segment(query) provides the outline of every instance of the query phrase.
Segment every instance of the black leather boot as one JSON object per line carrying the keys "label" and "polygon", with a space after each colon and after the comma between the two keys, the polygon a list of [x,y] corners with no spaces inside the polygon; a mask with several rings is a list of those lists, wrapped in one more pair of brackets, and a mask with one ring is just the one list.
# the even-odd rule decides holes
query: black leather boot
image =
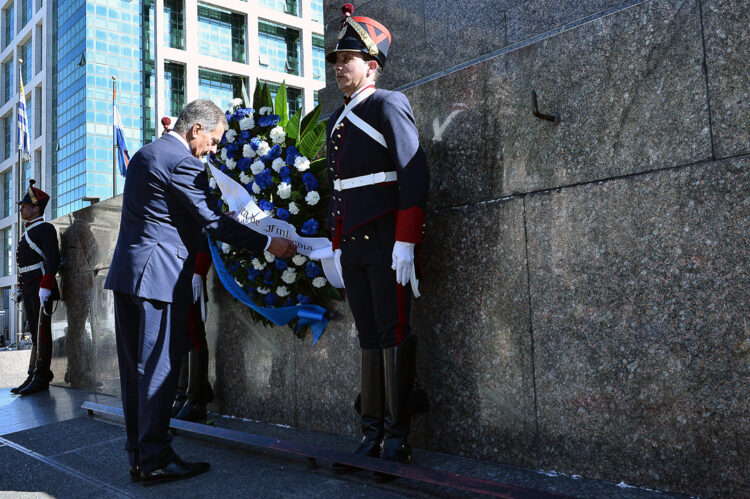
{"label": "black leather boot", "polygon": [[199,350],[190,350],[188,359],[189,360],[187,396],[187,400],[182,408],[175,418],[182,420],[196,422],[204,421],[207,416],[207,409],[206,407],[208,395],[206,387],[210,390],[210,386],[207,379],[208,375],[208,349],[201,349]]}
{"label": "black leather boot", "polygon": [[[380,457],[383,434],[384,394],[382,351],[378,349],[362,349],[361,407],[361,422],[363,437],[354,454],[359,456]],[[333,471],[343,473],[357,471],[358,468],[335,462],[332,466]]]}
{"label": "black leather boot", "polygon": [[50,370],[51,360],[51,341],[49,339],[37,347],[37,359],[33,377],[30,383],[24,388],[19,390],[18,394],[24,396],[33,394],[48,390],[50,381],[55,377]]}
{"label": "black leather boot", "polygon": [[181,364],[178,380],[177,390],[174,402],[173,403],[171,411],[171,417],[175,419],[183,407],[187,399],[186,390],[187,392],[189,363],[188,352],[185,352]]}
{"label": "black leather boot", "polygon": [[10,392],[14,394],[17,394],[22,390],[28,386],[31,382],[33,378],[34,369],[33,367],[29,367],[27,373],[28,375],[26,379],[22,384],[17,387],[11,389]]}
{"label": "black leather boot", "polygon": [[[383,349],[383,358],[385,389],[385,402],[383,448],[381,458],[387,460],[403,463],[409,463],[411,459],[411,448],[407,441],[410,423],[409,401],[413,390],[416,365],[416,348],[417,340],[416,335],[410,335],[397,346]],[[393,475],[375,472],[374,477],[382,481],[395,479]]]}

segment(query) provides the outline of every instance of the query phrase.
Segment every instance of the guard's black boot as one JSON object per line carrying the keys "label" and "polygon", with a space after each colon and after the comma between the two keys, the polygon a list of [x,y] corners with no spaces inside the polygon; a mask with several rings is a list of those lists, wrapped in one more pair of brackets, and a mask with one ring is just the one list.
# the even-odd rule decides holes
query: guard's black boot
{"label": "guard's black boot", "polygon": [[[410,423],[409,401],[414,384],[416,357],[416,335],[409,335],[398,346],[389,348],[383,350],[383,358],[385,389],[384,435],[383,446],[381,458],[387,460],[403,463],[409,463],[411,459],[411,448],[407,441]],[[374,477],[381,481],[393,480],[396,476],[375,472]]]}
{"label": "guard's black boot", "polygon": [[[381,349],[362,349],[361,407],[361,422],[363,437],[354,454],[358,456],[380,457],[383,434],[384,394],[382,353]],[[333,472],[344,473],[357,471],[358,468],[335,462],[332,466]]]}
{"label": "guard's black boot", "polygon": [[188,352],[185,352],[182,360],[178,379],[177,392],[172,406],[171,415],[172,419],[176,417],[182,409],[187,399],[187,394],[186,394],[188,382],[188,375],[189,363]]}
{"label": "guard's black boot", "polygon": [[35,373],[33,377],[31,382],[24,388],[18,392],[19,395],[24,396],[33,394],[48,390],[49,388],[49,383],[53,375],[52,375],[51,371],[47,370],[45,372]]}
{"label": "guard's black boot", "polygon": [[212,390],[210,394],[206,392],[211,390],[207,379],[208,375],[208,352],[205,348],[200,350],[192,350],[189,352],[188,363],[189,367],[187,395],[187,400],[180,411],[175,417],[177,419],[195,422],[204,421],[207,416],[207,399],[213,399]]}
{"label": "guard's black boot", "polygon": [[10,392],[14,394],[17,394],[22,390],[28,386],[31,382],[33,378],[34,368],[30,366],[27,372],[28,376],[24,382],[20,385],[17,387],[11,389]]}

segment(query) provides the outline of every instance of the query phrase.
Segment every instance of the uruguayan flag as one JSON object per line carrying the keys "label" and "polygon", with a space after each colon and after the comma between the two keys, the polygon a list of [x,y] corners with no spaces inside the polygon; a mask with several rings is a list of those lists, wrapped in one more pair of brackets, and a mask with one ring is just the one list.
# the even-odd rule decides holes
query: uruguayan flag
{"label": "uruguayan flag", "polygon": [[118,148],[119,168],[121,175],[125,177],[130,158],[128,150],[125,140],[123,124],[116,106],[114,106],[114,145]]}
{"label": "uruguayan flag", "polygon": [[26,102],[23,83],[21,74],[19,77],[20,90],[17,113],[18,131],[18,147],[24,160],[30,160],[30,138],[28,128],[28,123],[25,104]]}

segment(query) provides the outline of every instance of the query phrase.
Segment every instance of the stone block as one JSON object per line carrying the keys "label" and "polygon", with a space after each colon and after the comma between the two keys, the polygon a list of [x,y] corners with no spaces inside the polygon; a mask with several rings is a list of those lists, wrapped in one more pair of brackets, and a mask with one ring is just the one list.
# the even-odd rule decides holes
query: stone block
{"label": "stone block", "polygon": [[750,341],[747,319],[750,315],[747,290],[750,261],[748,250],[750,159],[696,165],[527,197],[528,251],[541,461],[543,468],[693,494],[735,498],[748,490],[750,471],[750,392]]}
{"label": "stone block", "polygon": [[[487,87],[497,126],[490,129],[494,136],[491,141],[502,161],[502,167],[495,168],[494,192],[496,196],[547,189],[690,163],[710,158],[711,150],[701,37],[700,15],[695,1],[654,0],[646,2],[488,61],[493,67]],[[533,117],[531,111],[531,90],[538,93],[540,111],[544,113],[558,112],[562,116],[559,126]]]}
{"label": "stone block", "polygon": [[712,130],[716,157],[720,158],[750,153],[750,63],[747,56],[750,51],[750,35],[747,28],[750,17],[750,3],[733,0],[710,0],[702,2],[708,83],[711,106]]}
{"label": "stone block", "polygon": [[413,423],[414,445],[447,453],[537,467],[532,351],[530,333],[523,214],[523,200],[515,199],[508,201],[498,201],[429,213],[427,224],[427,234],[422,252],[425,275],[419,286],[423,296],[413,304],[413,331],[419,335],[418,358],[418,377],[431,402],[430,413],[417,417]]}

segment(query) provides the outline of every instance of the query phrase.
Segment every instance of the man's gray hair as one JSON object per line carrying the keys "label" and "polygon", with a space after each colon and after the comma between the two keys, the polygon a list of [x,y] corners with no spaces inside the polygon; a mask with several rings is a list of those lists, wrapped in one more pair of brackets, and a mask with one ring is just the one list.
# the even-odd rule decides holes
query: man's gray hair
{"label": "man's gray hair", "polygon": [[197,123],[201,124],[206,132],[211,132],[221,124],[226,131],[229,127],[224,112],[215,104],[211,100],[199,99],[188,103],[180,114],[174,127],[174,131],[182,135],[186,135],[189,130]]}

